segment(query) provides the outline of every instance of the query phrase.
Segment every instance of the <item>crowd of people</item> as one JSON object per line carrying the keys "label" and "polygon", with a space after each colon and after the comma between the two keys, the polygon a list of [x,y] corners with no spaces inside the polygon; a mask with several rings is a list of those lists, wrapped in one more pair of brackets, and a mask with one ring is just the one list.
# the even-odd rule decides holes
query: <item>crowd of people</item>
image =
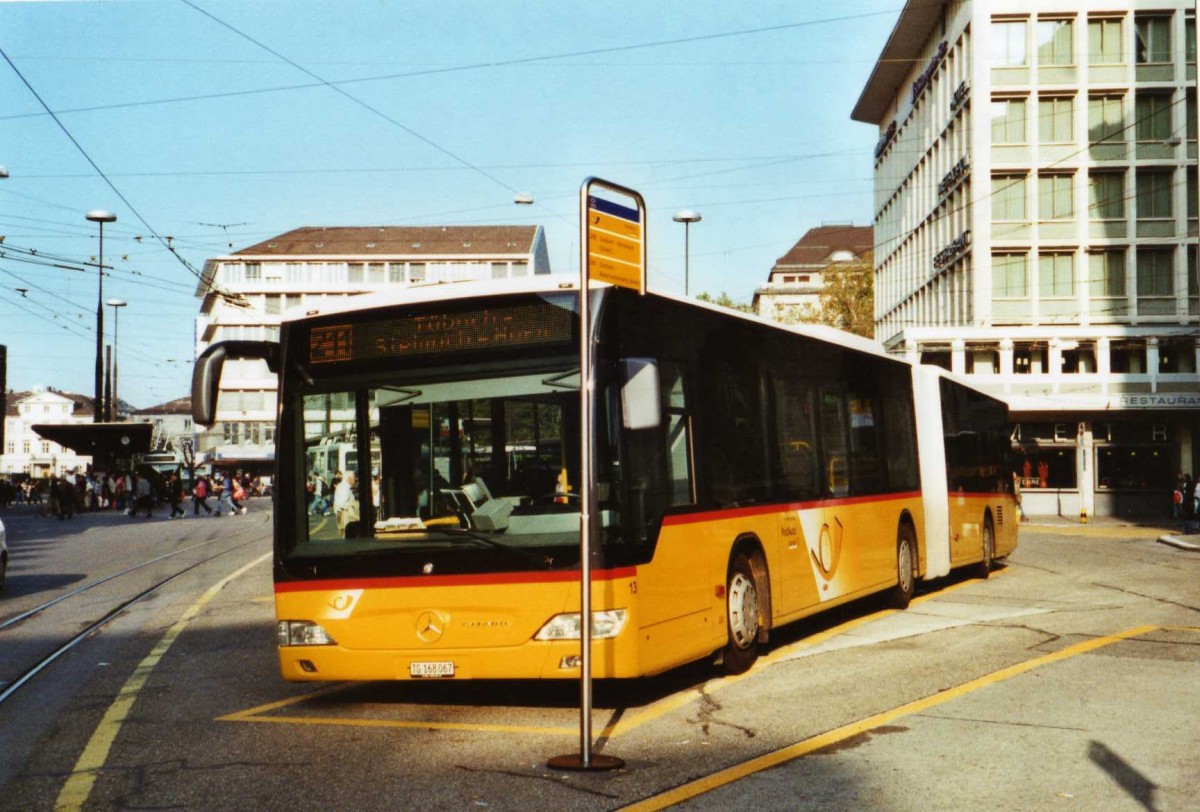
{"label": "crowd of people", "polygon": [[[69,471],[60,476],[13,479],[0,477],[0,508],[26,504],[40,506],[44,515],[66,520],[81,512],[119,511],[132,518],[153,516],[160,507],[169,506],[168,519],[182,518],[187,515],[183,502],[190,496],[193,501],[193,515],[199,515],[201,508],[208,515],[237,515],[246,513],[245,501],[252,496],[262,495],[265,491],[261,478],[242,472],[215,471],[211,476],[199,475],[189,482],[180,468],[164,476],[145,471],[129,470],[114,471],[107,474]],[[215,507],[207,502],[211,497],[215,502]]]}

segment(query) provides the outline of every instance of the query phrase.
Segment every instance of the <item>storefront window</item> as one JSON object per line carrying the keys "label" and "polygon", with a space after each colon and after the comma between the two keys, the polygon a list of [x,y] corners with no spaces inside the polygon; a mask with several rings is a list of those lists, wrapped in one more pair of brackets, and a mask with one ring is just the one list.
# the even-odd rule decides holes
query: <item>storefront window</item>
{"label": "storefront window", "polygon": [[1044,489],[1073,489],[1077,488],[1076,469],[1076,425],[1072,423],[1021,423],[1016,426],[1013,435],[1013,449],[1016,460],[1016,474],[1023,489],[1031,490]]}
{"label": "storefront window", "polygon": [[1097,449],[1097,484],[1099,489],[1134,489],[1161,490],[1166,494],[1173,486],[1171,456],[1166,446],[1110,446]]}

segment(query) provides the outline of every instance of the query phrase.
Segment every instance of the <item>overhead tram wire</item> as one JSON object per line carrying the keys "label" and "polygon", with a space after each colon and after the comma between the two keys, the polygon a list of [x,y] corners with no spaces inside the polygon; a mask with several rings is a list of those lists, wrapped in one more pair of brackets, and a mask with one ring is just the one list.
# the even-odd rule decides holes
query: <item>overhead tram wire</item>
{"label": "overhead tram wire", "polygon": [[[319,82],[324,86],[385,121],[400,129],[412,137],[506,190],[511,194],[519,194],[519,190],[484,169],[382,111],[322,77],[283,54],[198,6],[190,0],[180,0],[181,2],[259,48],[271,54],[287,64]],[[552,215],[565,220],[566,216],[548,209],[542,204],[537,204]]]}
{"label": "overhead tram wire", "polygon": [[[899,14],[901,8],[884,10],[795,22],[755,28],[632,44],[537,56],[425,69],[414,71],[331,81],[318,80],[320,84],[302,84],[176,97],[146,101],[63,109],[56,112],[64,114],[101,111],[136,107],[240,97],[252,95],[314,89],[323,86],[376,82],[541,63],[587,56],[643,50],[761,34],[842,22],[848,22],[881,16]],[[41,113],[26,113],[0,116],[0,120],[37,116]],[[929,0],[913,6],[941,6],[944,0]],[[200,13],[209,14],[200,8],[193,6]]]}
{"label": "overhead tram wire", "polygon": [[197,270],[172,247],[150,224],[133,204],[105,173],[45,101],[12,60],[1,46],[0,55],[16,75],[56,124],[112,191],[164,248],[201,282],[207,284],[208,291],[224,297],[232,303],[237,304],[240,297],[216,290],[213,279],[205,280],[203,274]]}

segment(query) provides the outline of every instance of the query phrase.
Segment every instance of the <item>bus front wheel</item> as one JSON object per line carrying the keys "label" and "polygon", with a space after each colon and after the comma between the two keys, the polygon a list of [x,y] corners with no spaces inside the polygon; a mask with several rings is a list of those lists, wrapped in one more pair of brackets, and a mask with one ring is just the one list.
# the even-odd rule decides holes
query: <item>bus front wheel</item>
{"label": "bus front wheel", "polygon": [[728,640],[722,659],[722,666],[725,673],[731,675],[743,673],[753,665],[758,655],[759,617],[759,601],[757,587],[750,560],[744,553],[738,553],[729,570],[726,587]]}
{"label": "bus front wheel", "polygon": [[982,559],[976,567],[975,572],[976,578],[987,579],[991,571],[995,553],[995,536],[991,516],[985,518],[983,525],[982,540]]}
{"label": "bus front wheel", "polygon": [[891,603],[894,608],[901,609],[907,608],[915,592],[915,580],[916,544],[914,531],[910,525],[904,523],[899,530],[897,542],[897,582],[891,593]]}

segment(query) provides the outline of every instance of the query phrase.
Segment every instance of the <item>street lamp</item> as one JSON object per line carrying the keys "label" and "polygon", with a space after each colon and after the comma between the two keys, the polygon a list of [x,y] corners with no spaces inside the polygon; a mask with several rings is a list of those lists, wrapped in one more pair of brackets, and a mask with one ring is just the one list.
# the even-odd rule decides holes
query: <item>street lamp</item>
{"label": "street lamp", "polygon": [[98,258],[99,283],[97,309],[97,333],[96,340],[94,422],[102,422],[104,409],[103,392],[103,308],[104,304],[103,293],[103,242],[104,224],[117,221],[116,215],[104,210],[93,210],[86,213],[86,220],[99,223],[99,247]]}
{"label": "street lamp", "polygon": [[685,297],[689,295],[690,259],[690,226],[691,224],[702,220],[702,216],[697,212],[693,210],[681,210],[673,216],[673,221],[684,223],[685,227]]}
{"label": "street lamp", "polygon": [[114,298],[107,300],[106,304],[114,309],[114,334],[111,377],[111,390],[108,419],[115,421],[119,412],[118,385],[119,323],[119,308],[127,306],[128,302]]}

